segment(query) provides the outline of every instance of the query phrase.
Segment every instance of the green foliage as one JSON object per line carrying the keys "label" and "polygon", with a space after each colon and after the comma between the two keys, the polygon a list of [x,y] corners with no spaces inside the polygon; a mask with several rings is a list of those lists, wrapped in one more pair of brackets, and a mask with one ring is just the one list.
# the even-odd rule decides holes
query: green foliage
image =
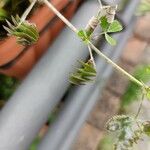
{"label": "green foliage", "polygon": [[114,46],[117,44],[116,40],[109,35],[108,33],[113,33],[120,32],[123,28],[119,21],[115,20],[111,23],[109,23],[106,17],[106,16],[102,17],[100,19],[100,26],[102,29],[102,34],[106,35],[105,36],[106,41],[111,45]]}
{"label": "green foliage", "polygon": [[117,44],[116,40],[106,33],[105,34],[105,38],[108,43],[113,46],[115,46]]}
{"label": "green foliage", "polygon": [[2,39],[7,36],[7,32],[4,30],[3,26],[7,25],[6,24],[6,20],[5,22],[6,19],[10,21],[11,21],[11,16],[15,16],[17,15],[21,16],[29,5],[31,3],[27,0],[0,0],[0,39]]}
{"label": "green foliage", "polygon": [[16,88],[19,83],[17,79],[3,75],[4,74],[0,74],[0,100],[6,100],[12,95]]}
{"label": "green foliage", "polygon": [[92,61],[90,60],[86,63],[82,62],[84,61],[79,61],[80,65],[81,63],[82,68],[77,68],[77,72],[70,75],[70,82],[73,84],[78,85],[87,84],[85,83],[93,81],[96,76],[96,69],[95,69]]}
{"label": "green foliage", "polygon": [[[131,81],[130,81],[127,88],[125,93],[122,98],[121,105],[122,108],[124,109],[129,105],[136,100],[138,100],[138,98],[142,91],[141,87],[139,86],[135,83]],[[139,66],[135,71],[133,74],[134,77],[139,80],[145,83],[149,81],[150,79],[150,72],[148,71],[147,70],[149,66],[150,65],[142,65],[144,66]]]}
{"label": "green foliage", "polygon": [[139,6],[137,14],[138,13],[140,15],[144,15],[149,12],[150,12],[150,1],[148,0],[142,0]]}
{"label": "green foliage", "polygon": [[29,45],[33,44],[37,42],[39,37],[39,33],[38,32],[35,24],[30,23],[27,21],[25,21],[20,24],[18,23],[20,23],[20,19],[18,15],[15,20],[14,16],[13,18],[12,16],[13,25],[14,24],[13,26],[9,21],[7,21],[8,27],[4,26],[5,30],[8,32],[10,36],[15,36],[17,38],[17,42],[20,44],[25,45]]}
{"label": "green foliage", "polygon": [[119,32],[123,30],[123,28],[119,21],[115,20],[110,24],[110,25],[107,31],[108,33]]}
{"label": "green foliage", "polygon": [[102,16],[104,17],[101,17],[100,22],[100,27],[101,27],[103,32],[107,32],[108,29],[110,25],[110,23],[108,23],[106,16]]}
{"label": "green foliage", "polygon": [[90,39],[89,35],[86,31],[82,30],[79,30],[78,35],[82,40],[85,44],[89,44],[88,43]]}

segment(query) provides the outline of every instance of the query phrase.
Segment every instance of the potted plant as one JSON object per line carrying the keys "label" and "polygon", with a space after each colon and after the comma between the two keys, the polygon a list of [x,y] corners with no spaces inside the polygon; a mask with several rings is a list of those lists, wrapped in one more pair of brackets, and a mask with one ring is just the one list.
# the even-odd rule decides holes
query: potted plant
{"label": "potted plant", "polygon": [[[6,23],[6,19],[11,21],[11,16],[14,16],[18,14],[20,17],[28,6],[29,6],[30,2],[29,0],[14,0],[16,1],[8,0],[2,0],[0,3],[0,40],[1,38],[0,45],[0,73],[6,74],[7,75],[16,77],[20,79],[22,79],[29,71],[37,61],[60,32],[64,25],[62,21],[56,18],[55,14],[51,11],[44,5],[36,5],[32,11],[29,16],[29,21],[36,24],[37,28],[40,33],[40,37],[37,43],[31,46],[26,47],[18,44],[16,43],[16,39],[13,37],[6,37],[6,32],[3,27]],[[52,2],[58,10],[59,10],[69,19],[73,14],[79,3],[79,0],[74,2],[72,2],[68,0],[52,0]]]}

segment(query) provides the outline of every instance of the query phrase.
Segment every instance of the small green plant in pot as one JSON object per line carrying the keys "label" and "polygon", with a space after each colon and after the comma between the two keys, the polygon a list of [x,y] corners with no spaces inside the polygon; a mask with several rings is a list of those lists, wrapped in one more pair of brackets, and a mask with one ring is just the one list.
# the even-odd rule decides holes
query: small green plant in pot
{"label": "small green plant in pot", "polygon": [[29,6],[30,2],[27,0],[2,0],[0,3],[0,37],[1,39],[5,37],[6,37],[7,33],[5,29],[4,31],[3,25],[6,25],[6,20],[10,20],[9,21],[11,20],[11,16],[15,16],[17,15],[21,16],[28,6]]}
{"label": "small green plant in pot", "polygon": [[[105,60],[116,69],[116,70],[140,87],[142,97],[141,104],[145,98],[150,99],[150,87],[127,72],[119,66],[109,58],[100,50],[95,46],[92,42],[93,33],[97,27],[101,28],[102,33],[101,31],[100,35],[104,36],[105,40],[111,45],[113,46],[117,44],[116,40],[111,36],[111,32],[112,33],[120,32],[123,28],[119,21],[115,19],[116,9],[117,11],[117,5],[113,5],[103,6],[100,0],[99,1],[100,6],[99,10],[95,16],[90,16],[92,17],[85,28],[86,29],[78,29],[61,14],[52,4],[52,3],[47,0],[32,0],[29,6],[20,18],[12,17],[12,23],[8,20],[6,26],[4,26],[5,30],[9,33],[9,36],[15,36],[19,44],[25,45],[29,45],[35,43],[38,38],[38,34],[36,28],[36,26],[28,22],[26,19],[28,15],[31,11],[34,5],[38,3],[43,3],[46,5],[71,29],[82,42],[86,45],[90,55],[90,59],[87,62],[79,61],[82,67],[81,68],[77,68],[76,72],[71,74],[69,79],[71,83],[77,85],[81,85],[86,84],[90,82],[96,82],[96,78],[97,74],[96,69],[96,64],[93,55],[94,52],[101,58]],[[146,135],[149,136],[150,129],[150,125],[149,121],[142,121],[137,118],[140,112],[141,106],[140,106],[136,115],[134,116],[119,115],[113,117],[107,122],[106,127],[108,131],[118,133],[116,144],[115,142],[113,149],[116,150],[125,150],[132,149],[133,145],[140,140],[142,135]]]}

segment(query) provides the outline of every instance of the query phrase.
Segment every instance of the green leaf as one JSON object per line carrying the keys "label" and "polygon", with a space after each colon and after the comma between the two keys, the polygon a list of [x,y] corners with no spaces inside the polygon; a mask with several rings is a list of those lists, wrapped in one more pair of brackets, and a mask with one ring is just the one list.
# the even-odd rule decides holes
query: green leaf
{"label": "green leaf", "polygon": [[110,23],[108,23],[106,16],[104,16],[100,18],[100,25],[102,29],[103,32],[106,32],[108,29],[110,25]]}
{"label": "green leaf", "polygon": [[150,5],[149,0],[142,0],[137,11],[139,12],[136,12],[140,15],[144,15],[150,12]]}
{"label": "green leaf", "polygon": [[105,38],[108,43],[113,46],[115,46],[117,43],[115,39],[114,39],[106,33],[105,34]]}
{"label": "green leaf", "polygon": [[78,35],[82,40],[83,41],[84,41],[87,45],[89,40],[90,36],[89,38],[88,33],[85,33],[87,32],[83,30],[79,30]]}
{"label": "green leaf", "polygon": [[111,23],[107,31],[109,33],[118,32],[122,30],[123,28],[119,21],[115,20],[114,19],[113,23]]}
{"label": "green leaf", "polygon": [[[139,96],[140,96],[143,90],[142,90],[140,86],[135,83],[131,81],[130,81],[124,94],[122,97],[121,106],[122,109],[126,109],[129,105],[133,103],[134,101],[139,100]],[[135,78],[143,82],[143,83],[147,83],[150,79],[150,71],[147,71],[149,66],[150,65],[141,65],[137,67],[134,72],[133,75]]]}

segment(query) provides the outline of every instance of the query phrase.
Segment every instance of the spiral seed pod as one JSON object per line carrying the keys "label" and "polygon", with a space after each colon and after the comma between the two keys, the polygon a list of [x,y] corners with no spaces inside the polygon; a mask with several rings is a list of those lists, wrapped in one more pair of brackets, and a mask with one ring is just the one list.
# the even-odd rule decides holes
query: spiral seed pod
{"label": "spiral seed pod", "polygon": [[90,60],[86,63],[82,62],[84,61],[79,61],[79,62],[82,66],[82,68],[77,68],[77,72],[72,74],[71,74],[70,78],[70,82],[73,84],[78,85],[82,85],[88,83],[86,82],[90,82],[93,81],[96,76],[96,69],[94,67],[93,61]]}
{"label": "spiral seed pod", "polygon": [[108,121],[106,124],[106,129],[109,131],[113,132],[119,130],[120,130],[125,127],[130,125],[132,121],[132,117],[131,119],[130,117],[123,115],[118,116],[120,115],[116,116],[115,116],[109,120]]}
{"label": "spiral seed pod", "polygon": [[9,36],[15,36],[17,38],[17,42],[22,45],[27,46],[25,45],[30,45],[36,43],[39,38],[39,34],[37,30],[36,25],[32,23],[30,23],[27,21],[25,21],[20,24],[19,25],[20,19],[18,15],[16,18],[16,20],[13,16],[12,19],[13,24],[12,24],[8,21],[6,19],[6,21],[8,25],[8,27],[4,26],[3,26],[6,31],[7,31]]}

